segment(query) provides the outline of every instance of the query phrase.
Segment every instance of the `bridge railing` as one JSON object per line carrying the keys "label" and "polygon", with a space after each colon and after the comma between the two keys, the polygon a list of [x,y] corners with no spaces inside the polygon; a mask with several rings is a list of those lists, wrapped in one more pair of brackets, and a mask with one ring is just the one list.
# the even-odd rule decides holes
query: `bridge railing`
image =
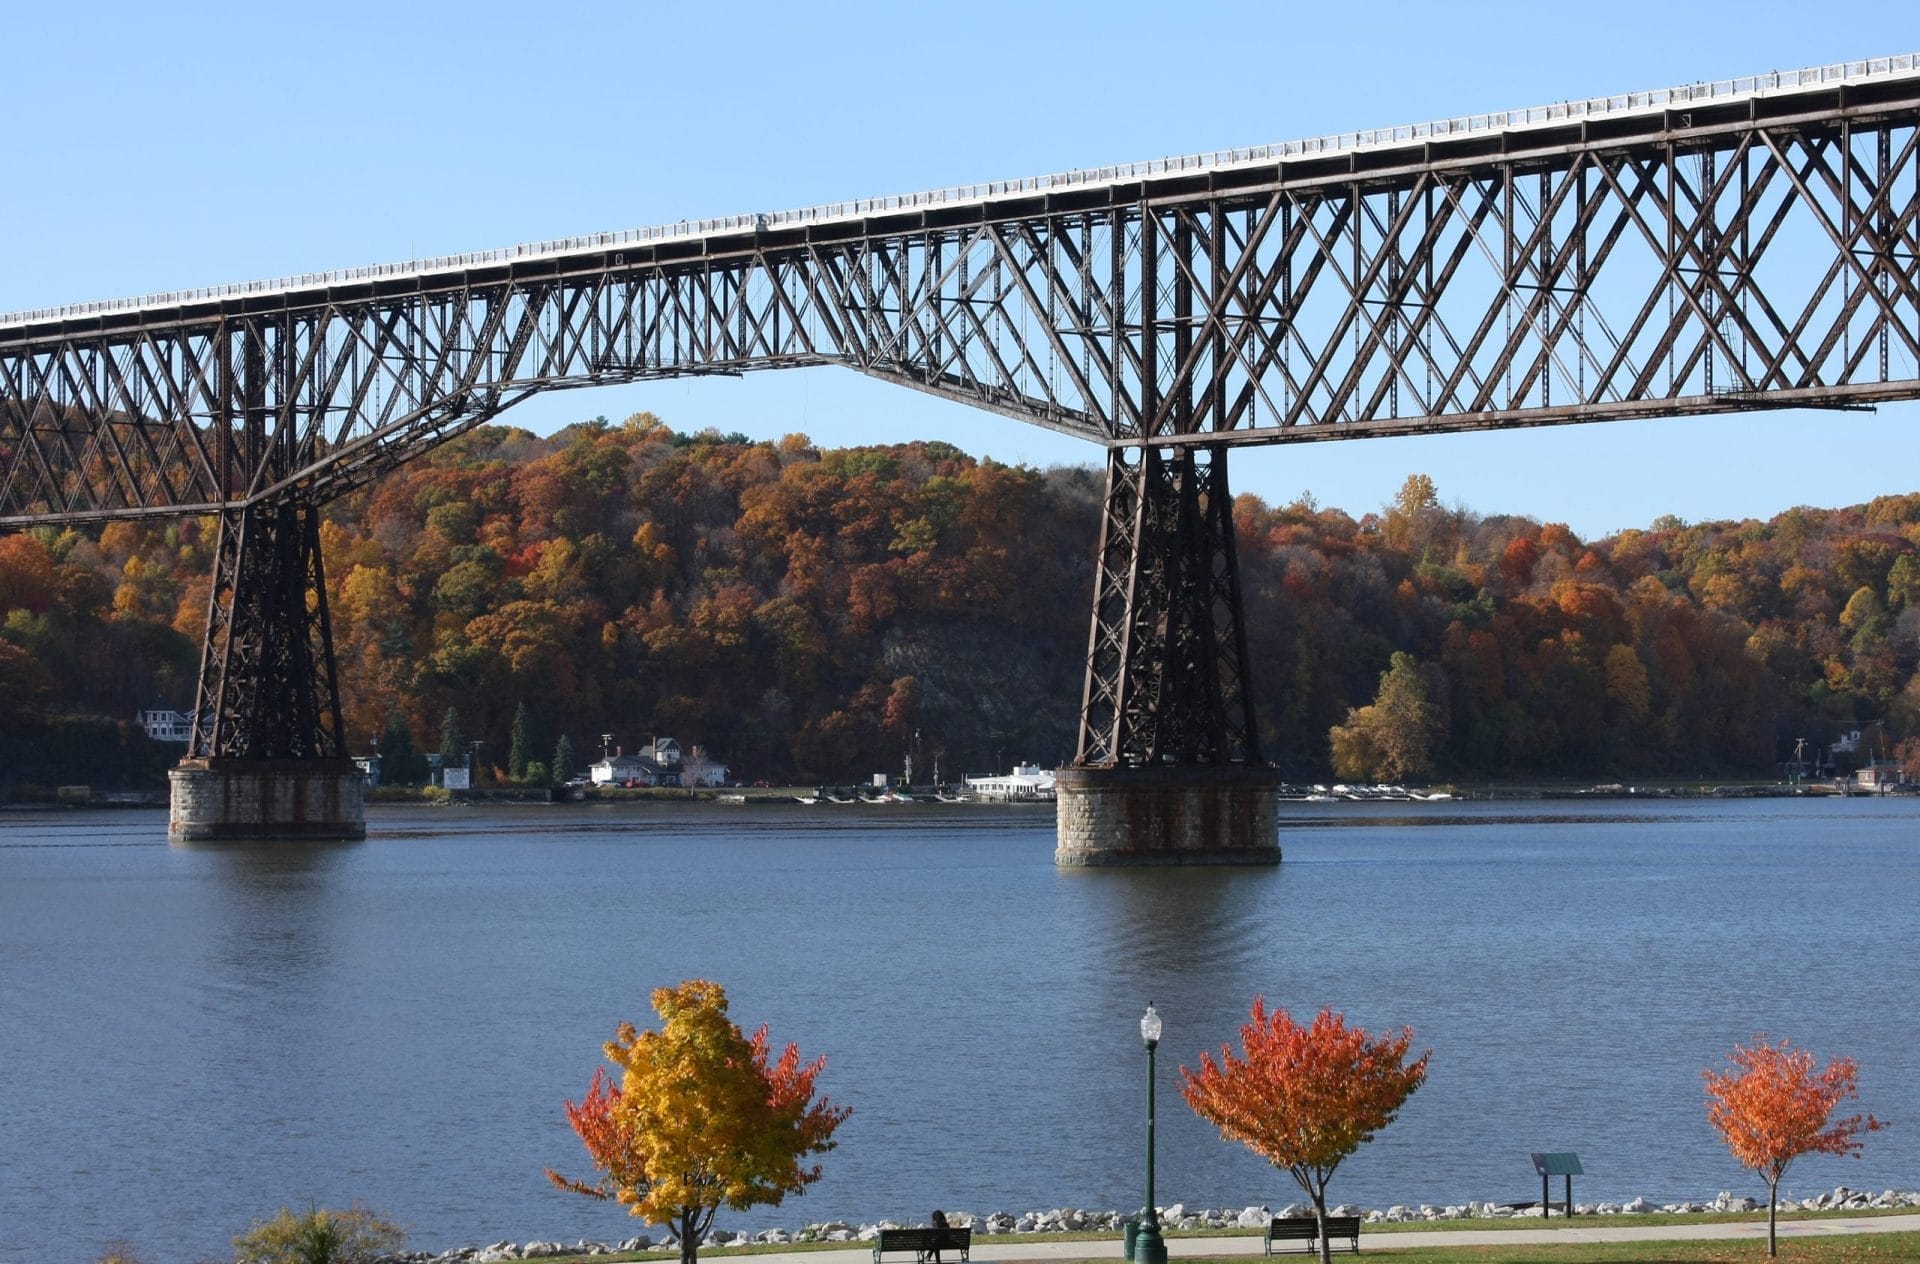
{"label": "bridge railing", "polygon": [[830,222],[927,207],[988,201],[1003,197],[1120,183],[1183,172],[1209,170],[1601,116],[1661,109],[1677,104],[1733,98],[1845,81],[1920,73],[1920,54],[1902,54],[1518,109],[1460,116],[1432,122],[1345,132],[1269,145],[1220,150],[1038,176],[968,184],[930,191],[827,203],[793,210],[714,217],[622,231],[561,238],[490,250],[30,310],[0,316],[0,326],[6,326],[353,283],[452,272],[482,266],[657,242]]}

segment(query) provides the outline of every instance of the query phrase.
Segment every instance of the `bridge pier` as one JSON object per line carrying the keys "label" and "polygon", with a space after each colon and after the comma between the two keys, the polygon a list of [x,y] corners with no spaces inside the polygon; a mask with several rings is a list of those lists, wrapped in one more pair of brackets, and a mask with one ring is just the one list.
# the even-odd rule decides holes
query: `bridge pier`
{"label": "bridge pier", "polygon": [[1273,864],[1283,858],[1277,839],[1277,770],[1228,765],[1223,767],[1066,768],[1055,773],[1057,824],[1056,862],[1059,866]]}
{"label": "bridge pier", "polygon": [[177,844],[202,841],[356,839],[365,837],[362,775],[346,756],[318,533],[319,509],[309,504],[267,502],[223,511],[188,756],[170,774],[169,839]]}
{"label": "bridge pier", "polygon": [[1281,860],[1277,831],[1278,774],[1261,759],[1250,693],[1225,447],[1110,449],[1079,744],[1074,764],[1057,772],[1057,865],[1273,864]]}
{"label": "bridge pier", "polygon": [[171,799],[168,836],[173,843],[293,840],[305,841],[359,839],[365,836],[363,806],[364,776],[350,760],[261,760],[216,758],[184,761],[169,772]]}

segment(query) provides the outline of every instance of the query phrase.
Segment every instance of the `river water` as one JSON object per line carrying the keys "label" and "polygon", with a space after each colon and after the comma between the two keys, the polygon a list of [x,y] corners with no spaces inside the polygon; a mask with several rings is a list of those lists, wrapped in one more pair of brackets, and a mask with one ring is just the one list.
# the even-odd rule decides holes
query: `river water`
{"label": "river water", "polygon": [[820,1183],[783,1207],[720,1218],[730,1228],[1062,1206],[1133,1209],[1141,1202],[1146,1065],[1136,1022],[1149,999],[1161,1010],[1158,1192],[1163,1205],[1294,1202],[1292,1183],[1197,1121],[1176,1095],[1176,1066],[1233,1037],[1254,994],[1304,1015],[1330,1004],[1365,1026],[1410,1024],[1433,1055],[1429,1081],[1394,1124],[1335,1175],[1333,1198],[1365,1205],[1538,1197],[1529,1151],[1577,1150],[1586,1166],[1575,1197],[1681,1199],[1762,1188],[1734,1164],[1705,1122],[1699,1071],[1760,1031],[1859,1059],[1863,1106],[1895,1122],[1857,1160],[1805,1159],[1785,1181],[1794,1189],[1920,1187],[1920,910],[1920,801],[1287,805],[1283,865],[1269,870],[1057,872],[1048,810],[962,806],[373,808],[364,844],[169,849],[157,812],[0,816],[0,1261],[88,1260],[108,1237],[129,1238],[151,1264],[217,1255],[248,1221],[281,1205],[368,1203],[408,1227],[417,1247],[641,1232],[621,1211],[552,1189],[541,1169],[588,1174],[560,1106],[581,1093],[620,1019],[650,1025],[649,989],[695,976],[725,983],[738,1021],[830,1058],[820,1086],[854,1109]]}

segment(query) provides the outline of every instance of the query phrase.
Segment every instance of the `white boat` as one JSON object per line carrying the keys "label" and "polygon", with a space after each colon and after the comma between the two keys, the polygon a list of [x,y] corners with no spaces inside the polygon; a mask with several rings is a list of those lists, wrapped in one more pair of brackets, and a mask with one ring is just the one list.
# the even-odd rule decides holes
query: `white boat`
{"label": "white boat", "polygon": [[964,778],[974,796],[980,799],[1012,802],[1050,800],[1056,796],[1054,776],[1052,772],[1030,764],[1017,764],[1011,773],[1006,775]]}

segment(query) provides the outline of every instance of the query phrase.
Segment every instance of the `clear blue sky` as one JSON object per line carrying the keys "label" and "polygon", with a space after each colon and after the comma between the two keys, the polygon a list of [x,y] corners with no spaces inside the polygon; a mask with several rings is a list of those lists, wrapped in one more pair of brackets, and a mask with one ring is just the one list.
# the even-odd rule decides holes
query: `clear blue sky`
{"label": "clear blue sky", "polygon": [[[1840,7],[1800,2],[1414,3],[948,4],[337,3],[282,5],[238,4],[9,5],[5,24],[6,126],[0,129],[0,311],[506,245],[521,241],[1061,170],[1920,49],[1920,7],[1911,0],[1866,0]],[[1429,472],[1447,502],[1565,522],[1589,536],[1672,512],[1688,519],[1769,515],[1794,504],[1836,505],[1920,487],[1920,403],[1867,415],[1795,413],[1601,425],[1483,435],[1302,445],[1235,453],[1235,486],[1283,502],[1304,491],[1357,513],[1384,504],[1410,471]],[[543,432],[580,418],[650,409],[681,430],[711,425],[767,437],[801,429],[825,445],[941,437],[975,453],[1041,465],[1098,460],[1094,447],[833,369],[606,389],[536,398],[506,419]]]}

